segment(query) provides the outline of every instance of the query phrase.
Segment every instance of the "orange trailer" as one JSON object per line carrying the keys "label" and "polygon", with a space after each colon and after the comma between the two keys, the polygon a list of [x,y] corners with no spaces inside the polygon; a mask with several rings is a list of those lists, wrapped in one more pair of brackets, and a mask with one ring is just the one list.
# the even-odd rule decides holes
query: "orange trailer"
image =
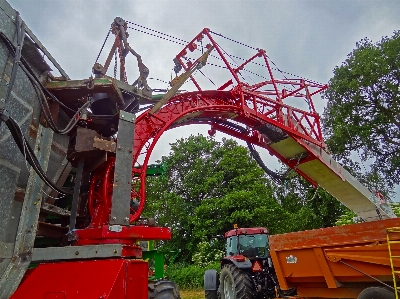
{"label": "orange trailer", "polygon": [[270,236],[271,256],[281,290],[296,288],[298,297],[311,298],[370,298],[360,295],[365,289],[373,287],[383,287],[387,289],[396,289],[393,278],[391,260],[395,271],[400,270],[400,233],[395,231],[389,234],[391,249],[391,255],[389,255],[387,240],[387,228],[400,227],[400,219],[396,218],[356,224],[276,235]]}

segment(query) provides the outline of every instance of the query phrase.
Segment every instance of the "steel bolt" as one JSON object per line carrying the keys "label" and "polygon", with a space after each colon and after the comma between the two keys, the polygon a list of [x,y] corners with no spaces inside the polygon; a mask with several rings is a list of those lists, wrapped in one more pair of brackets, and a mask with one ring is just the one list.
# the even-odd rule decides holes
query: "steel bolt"
{"label": "steel bolt", "polygon": [[4,100],[6,99],[2,98],[1,97],[0,102],[4,103],[6,101]]}
{"label": "steel bolt", "polygon": [[112,220],[116,220],[116,217],[112,217]]}
{"label": "steel bolt", "polygon": [[79,255],[79,251],[77,251],[76,250],[75,255]]}
{"label": "steel bolt", "polygon": [[126,217],[124,218],[125,222],[128,222],[130,220],[128,219],[130,218]]}

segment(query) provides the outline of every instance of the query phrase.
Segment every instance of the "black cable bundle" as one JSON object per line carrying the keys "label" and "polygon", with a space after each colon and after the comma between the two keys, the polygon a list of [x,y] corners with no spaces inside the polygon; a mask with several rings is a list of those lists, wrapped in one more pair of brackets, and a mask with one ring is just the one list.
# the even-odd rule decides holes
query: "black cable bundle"
{"label": "black cable bundle", "polygon": [[[91,102],[87,102],[76,112],[61,102],[52,94],[42,84],[21,54],[24,35],[24,23],[19,23],[20,19],[18,14],[16,21],[17,31],[17,44],[16,48],[4,33],[0,33],[0,37],[3,41],[9,50],[14,56],[13,66],[7,91],[5,97],[5,104],[8,101],[15,81],[18,65],[23,70],[32,84],[38,97],[41,108],[45,118],[51,129],[58,134],[67,134],[75,127],[79,120],[80,113],[84,112],[90,106]],[[33,150],[27,141],[19,125],[13,118],[9,116],[8,112],[5,107],[0,110],[0,124],[2,120],[6,124],[12,135],[18,147],[25,158],[39,176],[44,182],[47,185],[54,190],[62,194],[72,194],[57,187],[47,176],[45,172],[42,168]],[[49,107],[45,96],[43,90],[54,100],[58,102],[63,107],[76,113],[71,119],[65,129],[58,129],[51,115]]]}
{"label": "black cable bundle", "polygon": [[8,116],[3,113],[0,113],[0,120],[4,121],[11,133],[18,147],[25,158],[39,176],[45,183],[47,185],[54,190],[60,193],[65,194],[72,194],[62,189],[58,188],[47,176],[36,157],[33,150],[25,138],[23,134],[21,129],[14,119]]}

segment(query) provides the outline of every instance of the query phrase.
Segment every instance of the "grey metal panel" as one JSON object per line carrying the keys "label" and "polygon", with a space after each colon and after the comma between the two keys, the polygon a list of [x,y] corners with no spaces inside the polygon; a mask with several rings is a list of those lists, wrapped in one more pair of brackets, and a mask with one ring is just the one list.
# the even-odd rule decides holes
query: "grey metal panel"
{"label": "grey metal panel", "polygon": [[71,231],[75,229],[77,213],[78,209],[80,191],[81,187],[82,179],[83,175],[84,159],[80,159],[78,163],[77,171],[75,180],[75,184],[72,203],[71,214],[70,219],[69,230]]}
{"label": "grey metal panel", "polygon": [[[13,200],[17,185],[18,179],[21,173],[21,168],[20,163],[16,163],[17,158],[13,156],[16,148],[16,144],[10,141],[10,135],[7,127],[4,124],[0,126],[0,205],[0,243],[14,243],[20,215],[22,204]],[[4,1],[0,1],[0,31],[6,35],[10,40],[14,40],[15,32],[15,26],[11,17],[16,17],[16,12]],[[11,66],[9,62],[10,54],[3,42],[0,42],[0,86],[3,85],[3,91],[6,86],[8,76],[3,75],[6,71],[9,75],[11,71]],[[15,92],[11,96],[12,105],[8,109],[13,118],[16,113],[15,108],[19,109],[18,104],[14,103]],[[0,262],[0,276],[9,265],[9,259],[5,259]],[[8,245],[7,248],[1,246],[0,252],[8,252],[10,247]],[[21,79],[21,75],[17,72],[16,85]],[[20,117],[16,117],[17,121],[23,125]],[[24,129],[26,133],[27,126],[25,124]]]}
{"label": "grey metal panel", "polygon": [[[1,181],[0,194],[0,241],[7,242],[11,242],[16,238],[17,225],[21,210],[21,203],[14,201],[14,195],[17,189],[25,190],[28,179],[29,172],[25,164],[25,160],[16,145],[7,127],[4,125],[0,127],[0,165],[0,183]],[[11,117],[13,117],[20,127],[25,136],[29,136],[31,129],[31,124],[35,118],[39,119],[39,110],[34,108],[35,95],[31,85],[23,72],[19,69],[17,73],[16,79],[11,97],[7,107]],[[2,55],[0,51],[0,63],[4,61],[7,57]],[[36,142],[32,137],[28,142],[32,145]],[[0,265],[0,273],[4,270],[2,265]],[[0,19],[2,18],[0,9]]]}
{"label": "grey metal panel", "polygon": [[[0,201],[1,205],[0,214],[0,241],[7,242],[14,242],[16,229],[17,229],[20,211],[22,206],[21,203],[13,200],[15,192],[15,189],[9,188],[9,186],[15,186],[20,170],[6,160],[0,158],[0,178],[1,182],[0,187]],[[1,272],[1,263],[0,265],[0,274]]]}
{"label": "grey metal panel", "polygon": [[[372,221],[391,218],[397,218],[388,204],[380,202],[371,191],[364,186],[337,162],[333,158],[333,157],[322,149],[309,143],[307,147],[315,156],[319,157],[319,160],[312,160],[301,164],[297,167],[316,182],[329,193],[358,215],[365,221]],[[279,153],[284,150],[280,148],[280,141],[272,146]],[[292,138],[288,138],[291,143],[296,143]]]}
{"label": "grey metal panel", "polygon": [[[24,198],[14,247],[13,256],[7,259],[10,262],[0,278],[0,298],[8,298],[16,290],[31,261],[31,257],[37,230],[37,225],[39,216],[42,197],[42,192],[44,184],[36,173],[33,168],[31,168],[27,187]],[[53,131],[40,125],[37,136],[34,151],[42,168],[45,170],[47,169],[51,148],[51,143],[53,136]]]}
{"label": "grey metal panel", "polygon": [[12,256],[14,247],[14,243],[10,243],[0,242],[0,249],[1,247],[0,254],[0,259],[8,259]]}
{"label": "grey metal panel", "polygon": [[47,261],[80,259],[97,258],[102,258],[121,257],[122,255],[123,245],[119,244],[105,244],[101,245],[96,245],[76,246],[58,247],[40,248],[36,248],[33,250],[32,261],[35,262],[42,262]]}
{"label": "grey metal panel", "polygon": [[[27,186],[29,175],[29,171],[26,165],[25,160],[15,143],[7,127],[3,124],[0,128],[0,233],[0,242],[14,242],[16,238],[16,233],[21,212],[22,204],[14,199],[17,190],[23,195]],[[15,83],[7,107],[10,115],[19,125],[28,142],[32,147],[35,145],[39,123],[40,107],[35,91],[31,83],[20,67],[17,72]],[[65,159],[68,142],[68,136],[55,135],[47,175],[52,178],[57,179],[59,166]],[[0,0],[0,31],[8,37],[11,41],[15,40],[16,31],[15,26],[16,11],[4,0]],[[26,36],[22,50],[24,56],[34,73],[38,76],[42,74],[43,70],[49,69],[49,67],[42,58],[39,62],[36,58],[41,55],[37,49],[35,54],[35,46]],[[12,67],[12,56],[4,43],[0,40],[0,84],[7,84]],[[0,261],[0,276],[4,269],[4,261]],[[60,126],[66,123],[64,119],[60,117],[59,122]]]}
{"label": "grey metal panel", "polygon": [[112,207],[110,217],[110,225],[129,225],[132,176],[132,167],[133,159],[132,155],[133,151],[134,133],[135,115],[121,110],[119,118],[118,133],[114,179],[114,185],[112,201]]}
{"label": "grey metal panel", "polygon": [[[26,165],[25,159],[20,152],[7,127],[3,123],[0,127],[0,263],[0,298],[7,298],[18,285],[29,263],[37,228],[37,224],[43,193],[43,184],[32,169],[31,172]],[[22,69],[18,68],[15,81],[9,100],[6,104],[6,108],[13,119],[17,122],[28,142],[37,151],[40,144],[40,149],[37,154],[40,162],[50,178],[57,180],[61,173],[58,168],[64,163],[69,140],[69,136],[53,135],[51,130],[39,126],[40,114],[40,106],[33,86]],[[42,49],[54,64],[61,69],[61,73],[68,77],[34,35],[28,30],[29,37],[25,37],[21,53],[37,77],[50,69],[42,57],[42,53],[38,49]],[[0,0],[0,32],[15,44],[16,32],[15,24],[16,12],[6,1]],[[13,58],[5,44],[0,39],[0,89],[3,93],[7,88],[12,68]],[[57,121],[60,128],[65,126],[67,115],[61,115]],[[40,187],[35,182],[39,183]]]}

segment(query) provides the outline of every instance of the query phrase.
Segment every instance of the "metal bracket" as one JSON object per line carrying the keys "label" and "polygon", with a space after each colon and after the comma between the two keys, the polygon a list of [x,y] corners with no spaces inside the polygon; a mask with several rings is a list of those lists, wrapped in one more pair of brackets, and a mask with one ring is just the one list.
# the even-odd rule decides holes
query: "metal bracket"
{"label": "metal bracket", "polygon": [[134,126],[136,118],[135,115],[121,110],[119,115],[118,136],[117,141],[116,158],[114,176],[114,185],[112,199],[112,205],[109,223],[112,225],[129,225],[131,194],[132,175],[134,132]]}
{"label": "metal bracket", "polygon": [[112,226],[108,226],[110,227],[108,228],[110,232],[121,232],[122,230],[122,226],[120,225],[110,225]]}
{"label": "metal bracket", "polygon": [[74,246],[60,247],[38,248],[34,248],[32,256],[32,261],[37,262],[60,260],[86,259],[93,258],[104,258],[121,257],[123,254],[123,249],[124,245],[120,244],[104,244],[100,245],[96,245]]}
{"label": "metal bracket", "polygon": [[[125,111],[121,110],[120,111],[119,119],[122,120],[133,123],[135,123],[136,119],[136,118],[135,114],[129,113]],[[119,127],[118,132],[120,132],[120,128]]]}

